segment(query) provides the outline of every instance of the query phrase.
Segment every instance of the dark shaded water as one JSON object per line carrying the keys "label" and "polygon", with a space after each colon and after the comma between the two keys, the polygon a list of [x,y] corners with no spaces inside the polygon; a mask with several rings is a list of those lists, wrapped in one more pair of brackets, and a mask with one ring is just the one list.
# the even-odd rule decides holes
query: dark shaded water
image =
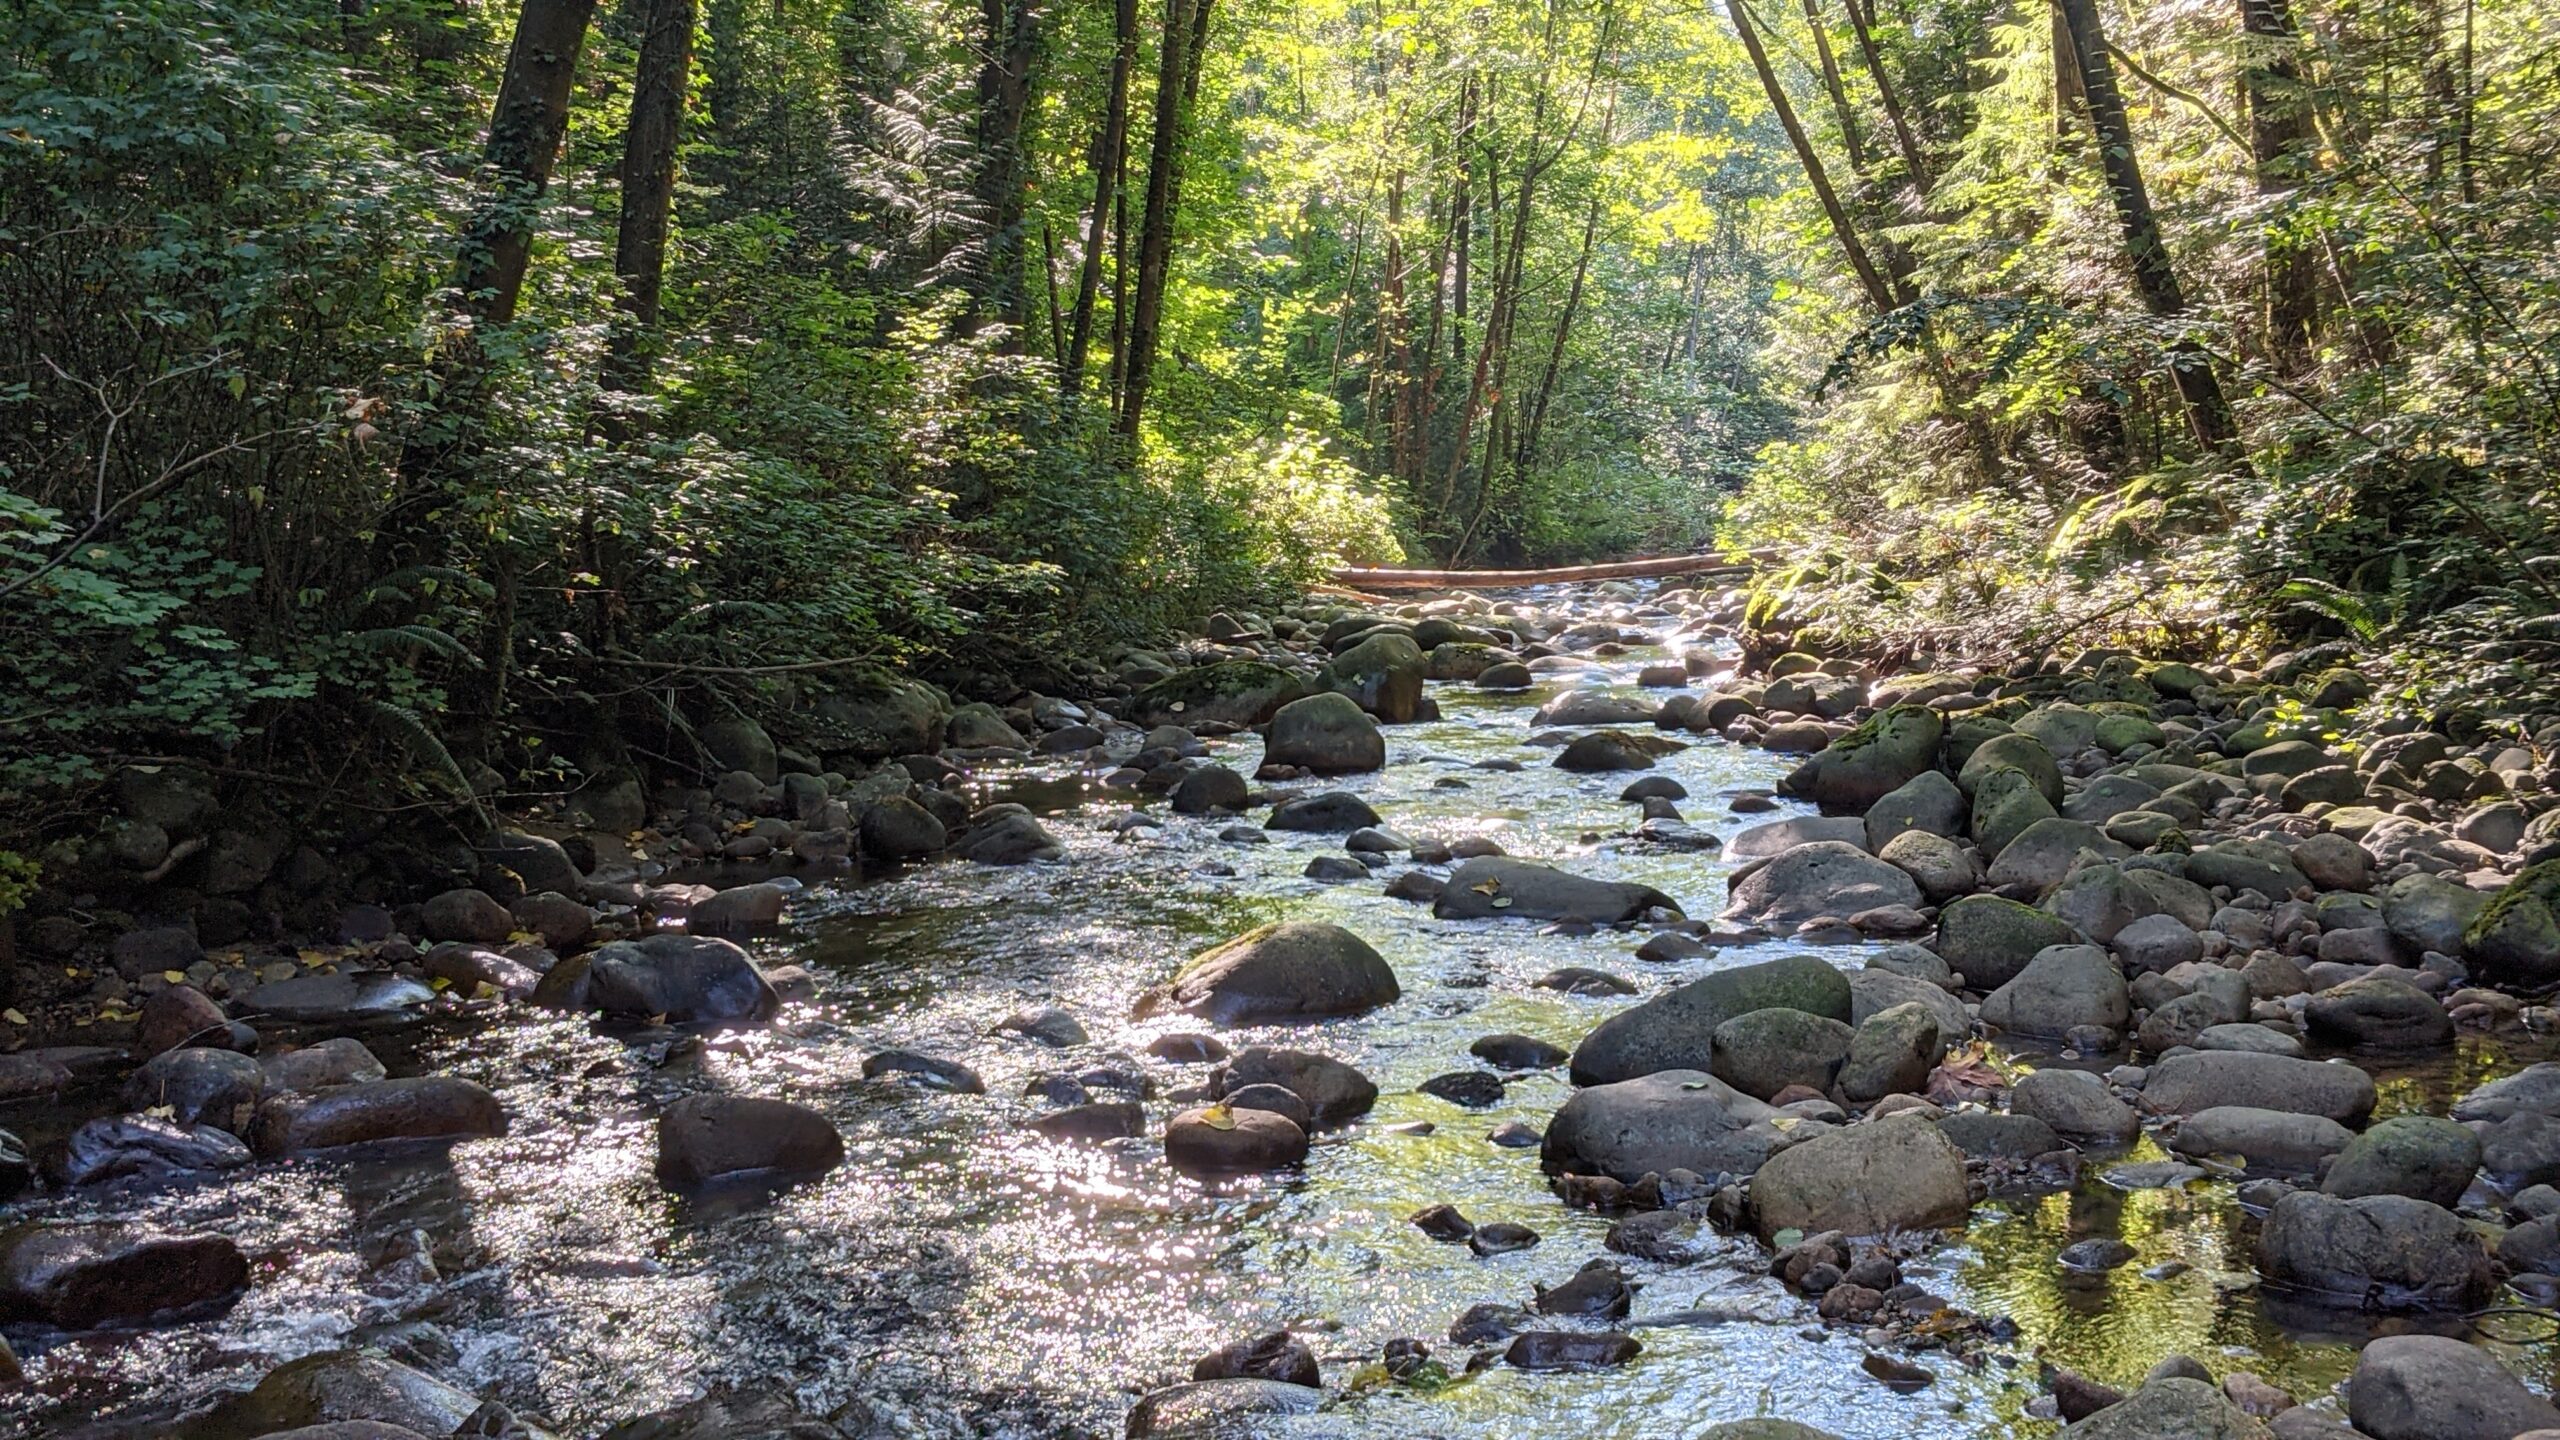
{"label": "dark shaded water", "polygon": [[[1632,1367],[1584,1376],[1491,1371],[1429,1393],[1343,1383],[1391,1337],[1438,1338],[1469,1303],[1522,1300],[1600,1253],[1607,1220],[1567,1210],[1545,1190],[1534,1153],[1490,1146],[1485,1132],[1509,1119],[1541,1127],[1566,1092],[1561,1073],[1520,1080],[1500,1108],[1468,1113],[1412,1088],[1469,1060],[1474,1037],[1513,1030],[1568,1044],[1629,1001],[1565,997],[1530,982],[1566,964],[1609,969],[1652,993],[1715,968],[1785,953],[1776,943],[1659,967],[1632,958],[1642,932],[1559,937],[1524,922],[1443,923],[1366,885],[1320,887],[1298,872],[1333,841],[1279,833],[1263,847],[1218,842],[1225,823],[1160,814],[1161,831],[1106,829],[1130,802],[1056,770],[989,777],[990,794],[1035,802],[1073,853],[1068,864],[1004,871],[949,864],[812,891],[759,953],[816,970],[822,994],[769,1031],[634,1048],[534,1011],[392,1047],[397,1069],[451,1070],[497,1089],[514,1120],[510,1136],[428,1152],[260,1166],[239,1179],[148,1195],[35,1202],[29,1213],[129,1214],[232,1233],[258,1258],[254,1288],[228,1315],[166,1330],[72,1341],[14,1329],[34,1387],[0,1414],[25,1434],[67,1435],[155,1416],[311,1350],[368,1342],[582,1435],[726,1379],[783,1385],[818,1410],[860,1396],[914,1435],[1114,1433],[1134,1392],[1186,1377],[1190,1359],[1222,1342],[1287,1323],[1313,1333],[1335,1398],[1323,1414],[1277,1423],[1271,1433],[1371,1437],[1665,1437],[1754,1414],[1787,1415],[1855,1437],[2033,1434],[2038,1356],[2122,1385],[2178,1350],[2323,1398],[2366,1333],[2355,1316],[2281,1316],[2253,1291],[2246,1220],[2227,1180],[2128,1193],[2102,1178],[2120,1157],[2094,1157],[2073,1191],[1992,1201],[1962,1238],[1906,1265],[1909,1278],[2021,1327],[2014,1363],[1971,1371],[1939,1355],[1937,1384],[1902,1397],[1864,1376],[1856,1331],[1810,1334],[1812,1309],[1762,1275],[1758,1247],[1738,1240],[1687,1268],[1622,1261],[1643,1280],[1635,1320],[1701,1311],[1710,1322],[1646,1326]],[[1134,998],[1207,942],[1282,915],[1336,920],[1371,940],[1403,978],[1405,1000],[1372,1016],[1286,1036],[1358,1063],[1385,1092],[1369,1122],[1322,1142],[1304,1174],[1209,1192],[1168,1172],[1152,1142],[1103,1151],[1044,1141],[1021,1128],[1038,1103],[1015,1098],[1038,1072],[1078,1068],[1189,1023],[1129,1021]],[[1729,863],[1623,839],[1638,817],[1615,798],[1627,777],[1569,777],[1528,744],[1530,710],[1555,688],[1498,700],[1439,686],[1445,720],[1391,731],[1389,769],[1349,783],[1406,834],[1494,836],[1510,853],[1663,887],[1701,917],[1721,908]],[[680,1202],[650,1179],[651,1117],[675,1094],[706,1088],[785,1096],[822,1108],[846,1131],[851,1159],[823,1180],[777,1195]],[[1689,787],[1692,821],[1731,834],[1720,793],[1771,784],[1790,762],[1707,737],[1660,768]],[[987,1077],[987,1097],[930,1094],[859,1079],[864,1054],[894,1044],[966,1061]],[[1426,1239],[1405,1217],[1435,1201],[1543,1231],[1543,1245],[1490,1260]],[[2468,1040],[2458,1056],[2390,1079],[2386,1109],[2434,1109],[2523,1058]],[[1063,1054],[993,1032],[999,1018],[1030,1002],[1064,1005],[1093,1032],[1091,1051]],[[2090,1235],[2121,1235],[2141,1258],[2095,1280],[2065,1275],[2053,1253]],[[2560,1353],[2539,1343],[2500,1350],[2545,1387]],[[1249,736],[1215,745],[1217,758],[1250,773],[1259,745]],[[1163,1087],[1195,1083],[1201,1071],[1149,1063]],[[1629,680],[1649,651],[1610,660],[1610,678]]]}

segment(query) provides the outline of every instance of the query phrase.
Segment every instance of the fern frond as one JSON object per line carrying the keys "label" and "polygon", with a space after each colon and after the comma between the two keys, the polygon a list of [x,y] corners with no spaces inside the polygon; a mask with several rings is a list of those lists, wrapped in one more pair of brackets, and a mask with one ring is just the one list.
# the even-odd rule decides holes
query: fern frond
{"label": "fern frond", "polygon": [[450,786],[454,795],[466,801],[484,828],[494,828],[494,821],[461,767],[434,731],[412,710],[368,697],[360,702],[367,714],[399,740],[416,756],[435,768]]}

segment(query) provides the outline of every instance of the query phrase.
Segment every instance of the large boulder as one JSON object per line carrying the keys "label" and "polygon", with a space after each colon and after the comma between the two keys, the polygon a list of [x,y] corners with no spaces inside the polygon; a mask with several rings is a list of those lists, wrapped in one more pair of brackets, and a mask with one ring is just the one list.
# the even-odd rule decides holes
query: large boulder
{"label": "large boulder", "polygon": [[2456,1102],[2450,1114],[2458,1122],[2490,1122],[2506,1120],[2520,1114],[2560,1116],[2560,1062],[2542,1061],[2471,1091]]}
{"label": "large boulder", "polygon": [[1986,776],[2003,769],[2015,769],[2025,774],[2049,806],[2060,807],[2065,797],[2060,768],[2051,751],[2031,736],[2014,732],[1994,735],[1972,750],[1958,771],[1957,780],[1960,789],[1969,796],[1974,794]]}
{"label": "large boulder", "polygon": [[2098,1026],[2114,1032],[2124,1030],[2131,1016],[2130,998],[2122,975],[2113,960],[2095,946],[2059,944],[2038,953],[2016,977],[1986,997],[1980,1011],[1982,1021],[2005,1032],[2038,1037],[2061,1037],[2080,1026]]}
{"label": "large boulder", "polygon": [[1586,878],[1525,861],[1499,856],[1470,858],[1455,869],[1434,902],[1434,915],[1441,919],[1461,920],[1493,917],[1576,921],[1608,924],[1634,919],[1657,907],[1678,912],[1678,902],[1651,886]]}
{"label": "large boulder", "polygon": [[2311,1174],[2324,1161],[2344,1150],[2355,1136],[2343,1126],[2325,1117],[2239,1106],[2215,1106],[2197,1112],[2181,1122],[2169,1148],[2192,1157],[2238,1155],[2251,1169],[2299,1174]]}
{"label": "large boulder", "polygon": [[1376,721],[1348,696],[1329,692],[1290,702],[1273,715],[1265,751],[1266,762],[1295,766],[1319,774],[1329,775],[1379,770],[1385,764],[1385,742]]}
{"label": "large boulder", "polygon": [[2063,1440],[2270,1440],[2271,1432],[2265,1423],[2247,1413],[2211,1383],[2183,1376],[2165,1376],[2148,1380],[2138,1391],[2072,1424],[2062,1432]]}
{"label": "large boulder", "polygon": [[1711,1066],[1713,1033],[1726,1019],[1760,1009],[1792,1008],[1846,1023],[1853,1012],[1850,980],[1822,959],[1801,955],[1715,972],[1611,1017],[1588,1034],[1572,1055],[1570,1074],[1574,1085],[1603,1085],[1669,1070],[1705,1070]]}
{"label": "large boulder", "polygon": [[2133,1109],[2116,1096],[2099,1076],[2083,1071],[2044,1067],[2021,1078],[2011,1089],[2011,1113],[2039,1118],[2067,1140],[2105,1145],[2122,1145],[2139,1135],[2141,1121]]}
{"label": "large boulder", "polygon": [[1139,691],[1132,699],[1128,718],[1141,725],[1181,724],[1187,726],[1215,723],[1249,726],[1272,720],[1280,708],[1311,693],[1312,688],[1301,674],[1262,661],[1234,660],[1184,670]]}
{"label": "large boulder", "polygon": [[1897,1115],[1819,1134],[1772,1156],[1754,1176],[1749,1191],[1750,1212],[1764,1241],[1790,1228],[1808,1233],[1836,1230],[1859,1236],[1963,1224],[1970,1206],[1963,1154],[1928,1121],[1913,1115]]}
{"label": "large boulder", "polygon": [[1149,1010],[1182,1009],[1218,1025],[1236,1026],[1309,1021],[1359,1014],[1397,1000],[1401,994],[1396,975],[1374,948],[1349,931],[1332,924],[1294,921],[1269,924],[1228,940],[1196,956],[1144,1007]]}
{"label": "large boulder", "polygon": [[2424,1115],[2400,1115],[2376,1124],[2349,1142],[2322,1181],[2323,1192],[2343,1199],[2376,1194],[2404,1195],[2451,1209],[2458,1204],[2482,1163],[2482,1140],[2472,1129],[2450,1120]]}
{"label": "large boulder", "polygon": [[2413,874],[2392,882],[2382,893],[2382,914],[2391,933],[2417,950],[2461,955],[2467,930],[2489,903],[2489,895],[2435,874]]}
{"label": "large boulder", "polygon": [[2531,1392],[2515,1374],[2488,1352],[2458,1339],[2429,1335],[2397,1335],[2375,1339],[2364,1347],[2344,1388],[2348,1414],[2356,1431],[2375,1440],[2510,1440],[2527,1432],[2560,1431],[2560,1408]]}
{"label": "large boulder", "polygon": [[804,1106],[780,1100],[709,1093],[681,1098],[659,1117],[656,1139],[656,1173],[663,1183],[677,1187],[694,1187],[724,1178],[748,1174],[817,1175],[842,1162],[846,1151],[840,1132],[826,1117]]}
{"label": "large boulder", "polygon": [[2541,986],[2560,979],[2560,861],[2549,861],[2527,868],[2489,899],[2465,928],[2463,944],[2489,977],[2521,986]]}
{"label": "large boulder", "polygon": [[1830,1090],[1848,1056],[1856,1032],[1846,1023],[1793,1008],[1779,1007],[1743,1013],[1721,1023],[1712,1034],[1710,1071],[1717,1079],[1763,1101],[1790,1087],[1801,1085],[1823,1093]]}
{"label": "large boulder", "polygon": [[533,996],[534,1003],[557,1009],[598,1011],[613,1017],[682,1025],[759,1022],[770,1019],[780,1009],[780,997],[743,949],[727,940],[700,936],[656,935],[636,940],[612,942],[585,956],[564,960],[547,972]]}
{"label": "large boulder", "polygon": [[381,1142],[475,1138],[502,1134],[507,1126],[504,1110],[495,1096],[477,1083],[448,1075],[374,1081],[276,1096],[261,1105],[247,1137],[259,1155],[279,1156]]}
{"label": "large boulder", "polygon": [[1934,949],[1971,989],[1988,992],[2015,978],[2043,950],[2077,941],[2082,937],[2069,923],[2027,905],[1995,895],[1974,895],[1955,900],[1941,909]]}
{"label": "large boulder", "polygon": [[1221,1105],[1188,1110],[1175,1115],[1168,1123],[1164,1141],[1167,1161],[1174,1169],[1193,1177],[1210,1178],[1263,1172],[1295,1166],[1305,1160],[1310,1146],[1304,1130],[1290,1117],[1271,1111]]}
{"label": "large boulder", "polygon": [[2373,1310],[2456,1310],[2470,1308],[2489,1297],[2496,1284],[2487,1248],[2480,1235],[2451,1212],[2429,1202],[2398,1195],[2371,1195],[2346,1200],[2312,1191],[2294,1191],[2280,1199],[2262,1224],[2255,1251],[2257,1267],[2270,1283],[2319,1300]]}
{"label": "large boulder", "polygon": [[1925,899],[1916,882],[1901,869],[1845,841],[1819,841],[1794,847],[1744,875],[1735,884],[1724,917],[1740,923],[1787,930],[1817,917],[1844,918],[1871,909],[1895,905],[1917,907]]}
{"label": "large boulder", "polygon": [[221,1303],[247,1287],[249,1263],[238,1245],[227,1237],[207,1234],[166,1235],[115,1222],[72,1224],[27,1224],[0,1233],[0,1318],[41,1321],[68,1330],[136,1324]]}
{"label": "large boulder", "polygon": [[1780,791],[1813,799],[1825,812],[1862,814],[1924,773],[1933,772],[1936,754],[1944,733],[1943,716],[1926,706],[1902,705],[1881,711],[1826,747],[1786,777]]}
{"label": "large boulder", "polygon": [[822,688],[810,688],[804,718],[810,742],[827,754],[848,754],[867,760],[933,752],[941,747],[950,708],[946,697],[933,687],[886,670],[868,668],[833,672]]}
{"label": "large boulder", "polygon": [[1701,1072],[1676,1068],[1621,1082],[1588,1086],[1569,1097],[1547,1126],[1542,1144],[1542,1162],[1549,1173],[1605,1175],[1626,1183],[1684,1168],[1702,1175],[1749,1175],[1789,1142],[1789,1135],[1772,1122],[1778,1114],[1768,1106]]}
{"label": "large boulder", "polygon": [[773,739],[762,725],[748,717],[733,715],[717,718],[696,728],[696,738],[722,773],[744,771],[764,785],[774,785],[780,780],[779,751]]}
{"label": "large boulder", "polygon": [[2355,1065],[2235,1051],[2214,1051],[2170,1055],[2149,1066],[2143,1092],[2146,1105],[2160,1113],[2189,1114],[2216,1106],[2233,1105],[2319,1115],[2353,1128],[2370,1117],[2377,1099],[2373,1078]]}
{"label": "large boulder", "polygon": [[1953,780],[1940,770],[1928,768],[1876,801],[1864,817],[1868,849],[1879,853],[1899,834],[1914,830],[1950,839],[1964,834],[1969,811],[1968,802]]}
{"label": "large boulder", "polygon": [[1390,724],[1404,724],[1415,718],[1423,692],[1427,663],[1422,651],[1409,636],[1389,631],[1377,633],[1336,655],[1320,677],[1320,687],[1348,696],[1363,710]]}

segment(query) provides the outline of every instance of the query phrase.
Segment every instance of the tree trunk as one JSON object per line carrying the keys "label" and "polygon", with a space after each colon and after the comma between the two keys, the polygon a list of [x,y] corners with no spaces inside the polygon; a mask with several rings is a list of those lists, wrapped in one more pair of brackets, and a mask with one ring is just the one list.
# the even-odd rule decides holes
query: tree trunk
{"label": "tree trunk", "polygon": [[986,235],[972,278],[973,320],[999,322],[1011,328],[1005,348],[1018,353],[1028,312],[1025,231],[1025,186],[1028,174],[1026,128],[1029,112],[1031,70],[1039,41],[1037,0],[981,0],[986,52],[979,71],[977,91],[976,164],[972,187],[986,221]]}
{"label": "tree trunk", "polygon": [[1820,72],[1840,125],[1845,149],[1853,170],[1863,174],[1867,165],[1865,150],[1831,45],[1829,32],[1820,7],[1820,0],[1803,0],[1802,7],[1816,50]]}
{"label": "tree trunk", "polygon": [[1922,152],[1886,70],[1879,46],[1874,37],[1871,23],[1859,0],[1844,0],[1844,7],[1848,13],[1868,74],[1878,90],[1880,102],[1896,138],[1896,143],[1914,184],[1925,197],[1931,190],[1932,180]]}
{"label": "tree trunk", "polygon": [[1896,308],[1893,292],[1882,274],[1876,268],[1832,186],[1822,162],[1803,129],[1779,81],[1742,0],[1725,0],[1725,7],[1751,59],[1769,101],[1798,156],[1840,246],[1874,309],[1881,315]]}
{"label": "tree trunk", "polygon": [[[2296,39],[2286,0],[2239,0],[2247,55],[2243,73],[2257,191],[2262,195],[2281,195],[2296,189],[2310,164],[2311,127],[2299,67],[2293,53]],[[2310,247],[2287,241],[2274,224],[2264,231],[2265,329],[2268,354],[2280,372],[2293,376],[2309,368],[2317,299],[2317,258]]]}
{"label": "tree trunk", "polygon": [[[2140,170],[2134,141],[2093,0],[2057,0],[2068,26],[2102,166],[2115,207],[2140,297],[2153,315],[2166,319],[2183,314],[2185,307]],[[2231,411],[2206,356],[2192,341],[2182,341],[2173,348],[2171,369],[2191,429],[2199,443],[2212,452],[2226,450],[2236,435]]]}
{"label": "tree trunk", "polygon": [[614,332],[605,382],[612,389],[639,388],[648,375],[650,333],[658,322],[679,148],[697,19],[695,0],[643,0],[643,34],[636,64],[633,96],[618,175],[621,205],[614,266],[622,288],[616,302],[627,318]]}
{"label": "tree trunk", "polygon": [[1069,396],[1080,391],[1088,360],[1098,301],[1105,243],[1119,173],[1123,167],[1127,141],[1130,83],[1137,43],[1137,0],[1115,0],[1114,26],[1115,46],[1109,75],[1104,122],[1093,153],[1092,168],[1094,195],[1078,282],[1068,352],[1062,368],[1062,386]]}
{"label": "tree trunk", "polygon": [[1158,345],[1164,295],[1168,282],[1188,100],[1196,91],[1200,69],[1199,50],[1213,0],[1168,0],[1158,75],[1151,153],[1122,396],[1116,429],[1132,445],[1140,431]]}
{"label": "tree trunk", "polygon": [[503,324],[514,317],[528,264],[534,225],[564,135],[575,67],[596,7],[596,0],[524,0],[493,111],[482,163],[492,176],[493,192],[468,223],[455,282],[470,313],[482,323]]}

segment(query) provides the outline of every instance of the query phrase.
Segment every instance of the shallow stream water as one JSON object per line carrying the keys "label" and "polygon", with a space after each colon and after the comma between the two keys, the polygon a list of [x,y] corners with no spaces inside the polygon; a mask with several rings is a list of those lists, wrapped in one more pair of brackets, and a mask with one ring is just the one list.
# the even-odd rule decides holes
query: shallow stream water
{"label": "shallow stream water", "polygon": [[[2368,1330],[2355,1314],[2284,1312],[2251,1287],[2248,1220],[2224,1178],[2172,1189],[2118,1190],[2105,1172],[2158,1151],[2091,1157],[2074,1189],[1986,1202],[1964,1235],[1905,1264],[1908,1278],[2020,1330],[2007,1358],[1978,1370],[1922,1353],[1936,1383],[1902,1396],[1863,1374],[1858,1331],[1822,1332],[1811,1306],[1768,1279],[1759,1246],[1734,1238],[1691,1267],[1617,1259],[1642,1283],[1633,1320],[1644,1354],[1617,1371],[1536,1375],[1497,1367],[1429,1392],[1345,1384],[1391,1337],[1422,1336],[1460,1369],[1448,1322],[1475,1301],[1524,1301],[1602,1251],[1608,1219],[1568,1210],[1546,1190],[1535,1153],[1486,1142],[1504,1120],[1542,1127],[1567,1090],[1561,1071],[1518,1079],[1497,1109],[1467,1112],[1413,1088],[1470,1060],[1475,1037],[1513,1030],[1568,1045],[1629,999],[1568,997],[1531,982],[1568,964],[1615,972],[1646,993],[1798,948],[1778,941],[1662,966],[1634,959],[1642,929],[1567,936],[1526,921],[1444,922],[1365,883],[1321,886],[1299,872],[1340,838],[1275,833],[1267,846],[1220,842],[1227,821],[1156,814],[1161,830],[1111,831],[1130,797],[1055,765],[985,775],[986,798],[1030,802],[1072,852],[1067,863],[1002,870],[947,863],[811,889],[758,954],[814,970],[820,993],[769,1030],[632,1045],[538,1011],[377,1041],[397,1070],[455,1072],[493,1087],[513,1118],[509,1136],[426,1151],[260,1165],[242,1177],[152,1193],[30,1201],[24,1214],[127,1215],[232,1233],[254,1257],[253,1288],[228,1314],[171,1329],[70,1339],[13,1329],[32,1387],[0,1408],[0,1423],[37,1436],[167,1432],[158,1419],[303,1352],[365,1342],[581,1436],[725,1381],[782,1386],[820,1413],[857,1396],[910,1434],[1115,1434],[1135,1393],[1187,1377],[1190,1360],[1218,1344],[1284,1325],[1301,1328],[1327,1363],[1328,1406],[1257,1434],[1356,1437],[1677,1437],[1752,1414],[1784,1415],[1857,1439],[2034,1435],[2039,1358],[2124,1386],[2174,1351],[2260,1375],[2325,1406]],[[1383,1095],[1367,1122],[1323,1137],[1304,1172],[1208,1190],[1167,1170],[1154,1140],[1098,1150],[1038,1138],[1024,1083],[1197,1022],[1129,1020],[1137,995],[1209,942],[1280,916],[1335,920],[1369,939],[1398,971],[1406,995],[1383,1012],[1308,1029],[1229,1035],[1329,1050],[1370,1073]],[[1661,887],[1702,918],[1721,908],[1731,861],[1626,839],[1638,814],[1616,798],[1628,776],[1569,776],[1530,742],[1530,714],[1559,684],[1508,697],[1435,684],[1444,719],[1391,730],[1386,771],[1318,787],[1356,790],[1406,835],[1494,837],[1511,854]],[[673,1096],[700,1088],[783,1096],[823,1109],[848,1136],[844,1167],[781,1193],[678,1200],[650,1178],[652,1117]],[[1691,821],[1720,834],[1803,810],[1734,818],[1721,796],[1769,788],[1792,762],[1708,736],[1658,767],[1688,788]],[[2385,1076],[2385,1110],[2432,1110],[2533,1056],[2467,1037],[2456,1056]],[[1426,1238],[1405,1217],[1439,1202],[1543,1232],[1540,1246],[1488,1260]],[[966,1062],[987,1078],[985,1097],[933,1093],[860,1078],[862,1057],[892,1044]],[[999,1018],[1033,1002],[1065,1006],[1093,1033],[1090,1051],[1061,1053],[993,1031]],[[2140,1257],[2101,1277],[2068,1276],[2053,1258],[2066,1243],[2120,1235]],[[2497,1351],[2546,1391],[2560,1355],[2527,1316]],[[1214,758],[1250,774],[1260,747],[1250,734],[1211,744]],[[1647,647],[1601,662],[1611,684],[1664,653]],[[1162,1088],[1196,1084],[1204,1071],[1148,1062]],[[1845,968],[1861,960],[1851,945],[1818,952]],[[46,1116],[0,1116],[40,1136]]]}

